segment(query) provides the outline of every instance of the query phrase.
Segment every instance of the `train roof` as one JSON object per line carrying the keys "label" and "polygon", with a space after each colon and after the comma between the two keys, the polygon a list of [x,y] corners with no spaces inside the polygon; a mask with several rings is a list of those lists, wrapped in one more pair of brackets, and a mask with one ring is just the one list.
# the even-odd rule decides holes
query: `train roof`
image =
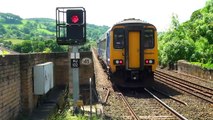
{"label": "train roof", "polygon": [[115,24],[114,26],[118,25],[122,25],[133,24],[141,24],[155,26],[151,24],[142,20],[133,18],[128,18],[130,19],[125,19]]}

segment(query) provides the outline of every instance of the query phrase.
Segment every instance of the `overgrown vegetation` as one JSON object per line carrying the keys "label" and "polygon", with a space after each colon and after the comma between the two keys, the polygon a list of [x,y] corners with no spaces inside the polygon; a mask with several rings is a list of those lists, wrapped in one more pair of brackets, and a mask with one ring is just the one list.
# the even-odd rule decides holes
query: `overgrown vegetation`
{"label": "overgrown vegetation", "polygon": [[213,0],[208,0],[204,8],[194,11],[191,16],[190,20],[180,24],[178,20],[178,16],[174,14],[172,17],[172,20],[171,25],[168,31],[159,34],[158,38],[159,42],[159,63],[164,66],[168,64],[169,63],[174,63],[178,61],[176,60],[184,59],[191,62],[196,62],[202,64],[202,67],[210,69],[213,69],[212,65],[213,63]]}
{"label": "overgrown vegetation", "polygon": [[[80,109],[79,114],[74,114],[72,109],[70,108],[72,108],[74,104],[73,105],[73,100],[72,95],[68,94],[65,95],[67,95],[66,98],[68,98],[66,101],[60,108],[57,112],[50,116],[49,116],[48,120],[87,120],[89,119],[89,115],[88,114],[84,114],[85,111],[81,110],[83,109]],[[92,116],[92,120],[99,120],[100,118],[101,117],[93,114]]]}
{"label": "overgrown vegetation", "polygon": [[[57,113],[51,116],[48,120],[88,120],[89,118],[89,116],[84,116],[80,114],[78,115],[74,115],[71,113],[73,112],[68,109],[64,110],[63,112],[59,113]],[[99,120],[101,119],[96,116],[92,116],[92,120]]]}
{"label": "overgrown vegetation", "polygon": [[[20,16],[9,13],[0,13],[0,43],[4,45],[3,46],[21,53],[40,52],[66,52],[68,47],[62,46],[57,45],[55,38],[55,20],[47,18],[38,18],[22,19]],[[94,42],[110,27],[104,26],[98,26],[91,24],[87,24],[87,44],[83,46],[80,47],[81,50],[89,50],[89,47],[95,45]]]}
{"label": "overgrown vegetation", "polygon": [[191,62],[191,64],[199,66],[204,69],[213,69],[213,64],[209,63],[204,64],[199,62]]}

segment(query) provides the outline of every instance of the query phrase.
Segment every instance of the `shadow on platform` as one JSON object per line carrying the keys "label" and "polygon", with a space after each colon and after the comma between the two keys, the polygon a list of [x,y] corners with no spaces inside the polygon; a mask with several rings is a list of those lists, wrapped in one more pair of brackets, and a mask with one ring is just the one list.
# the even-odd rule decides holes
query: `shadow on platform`
{"label": "shadow on platform", "polygon": [[45,99],[45,100],[41,101],[43,102],[39,104],[37,108],[34,109],[31,115],[32,116],[29,116],[27,120],[47,120],[49,116],[55,113],[59,108],[64,101],[65,87],[54,87],[51,91],[50,90],[48,94]]}

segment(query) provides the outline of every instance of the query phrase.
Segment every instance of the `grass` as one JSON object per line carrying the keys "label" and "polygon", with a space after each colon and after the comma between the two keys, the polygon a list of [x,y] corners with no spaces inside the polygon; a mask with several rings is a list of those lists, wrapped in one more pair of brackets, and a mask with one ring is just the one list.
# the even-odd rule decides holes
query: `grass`
{"label": "grass", "polygon": [[[73,115],[72,111],[71,111],[68,109],[65,110],[59,113],[55,113],[54,115],[50,116],[48,120],[88,120],[89,118],[89,116],[84,116],[80,114],[78,115]],[[92,116],[92,120],[99,120],[101,119],[96,116]]]}
{"label": "grass", "polygon": [[1,51],[3,50],[0,50],[0,56],[4,57],[6,55],[11,53],[5,50]]}
{"label": "grass", "polygon": [[191,64],[199,66],[205,69],[212,70],[213,70],[213,64],[209,63],[203,64],[205,63],[195,62],[191,62]]}
{"label": "grass", "polygon": [[20,44],[24,41],[25,41],[27,40],[17,39],[7,39],[4,41],[11,41],[13,45],[16,44]]}
{"label": "grass", "polygon": [[[51,115],[50,116],[48,119],[49,120],[88,120],[89,118],[90,117],[86,114],[82,115],[82,112],[84,111],[79,111],[79,114],[75,115],[77,114],[73,115],[73,110],[69,108],[73,107],[73,100],[72,95],[67,95],[68,99],[67,102],[65,102],[64,108],[57,110],[59,111]],[[92,116],[92,120],[100,120],[100,117],[97,116],[93,114]]]}
{"label": "grass", "polygon": [[67,110],[62,113],[57,113],[49,118],[48,120],[85,120],[87,119],[82,116],[72,116],[71,112]]}
{"label": "grass", "polygon": [[37,29],[39,32],[51,35],[54,35],[55,33],[56,32],[51,32],[45,29]]}

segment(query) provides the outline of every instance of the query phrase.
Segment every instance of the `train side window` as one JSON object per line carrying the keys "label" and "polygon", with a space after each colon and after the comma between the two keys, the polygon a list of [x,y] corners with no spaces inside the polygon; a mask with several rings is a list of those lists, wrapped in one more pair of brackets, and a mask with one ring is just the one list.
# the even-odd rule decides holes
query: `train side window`
{"label": "train side window", "polygon": [[124,29],[116,28],[118,29],[114,29],[114,43],[113,44],[115,49],[122,49],[124,46],[124,38],[125,40],[124,33]]}
{"label": "train side window", "polygon": [[144,48],[149,49],[154,48],[154,30],[152,29],[145,29],[144,34]]}

